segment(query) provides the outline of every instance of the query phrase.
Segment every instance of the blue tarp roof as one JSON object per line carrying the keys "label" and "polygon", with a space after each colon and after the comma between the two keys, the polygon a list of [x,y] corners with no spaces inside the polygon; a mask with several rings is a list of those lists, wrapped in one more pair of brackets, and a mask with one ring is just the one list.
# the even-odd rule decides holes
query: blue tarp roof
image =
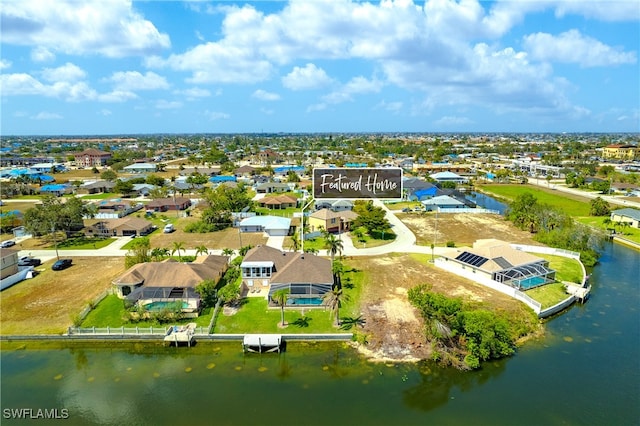
{"label": "blue tarp roof", "polygon": [[414,192],[414,196],[420,199],[423,197],[432,197],[436,195],[438,188],[434,186],[433,187],[419,190]]}
{"label": "blue tarp roof", "polygon": [[211,182],[234,182],[236,181],[236,177],[235,176],[225,175],[219,175],[217,176],[212,177],[208,180]]}
{"label": "blue tarp roof", "polygon": [[278,167],[274,168],[274,172],[279,173],[284,173],[289,171],[300,172],[304,172],[305,168],[306,167],[300,166],[280,166],[282,167]]}
{"label": "blue tarp roof", "polygon": [[67,189],[69,185],[59,184],[48,184],[50,185],[45,185],[40,188],[41,193],[43,191],[47,192],[51,191],[52,192],[59,191],[63,191]]}

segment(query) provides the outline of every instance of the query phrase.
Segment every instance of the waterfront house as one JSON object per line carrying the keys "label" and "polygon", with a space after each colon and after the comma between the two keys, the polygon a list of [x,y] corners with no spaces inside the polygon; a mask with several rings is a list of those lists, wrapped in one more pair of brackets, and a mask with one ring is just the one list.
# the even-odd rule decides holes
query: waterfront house
{"label": "waterfront house", "polygon": [[324,294],[331,290],[334,283],[330,260],[309,253],[289,252],[284,252],[276,248],[260,245],[248,251],[241,264],[243,293],[248,294],[256,291],[266,296],[270,303],[274,293],[282,288],[289,291],[287,306],[305,306],[321,305]]}
{"label": "waterfront house", "polygon": [[452,182],[457,184],[461,184],[466,183],[468,179],[457,174],[449,171],[444,171],[442,172],[434,173],[428,176],[439,183]]}
{"label": "waterfront house", "polygon": [[194,289],[205,280],[212,280],[217,283],[222,278],[228,267],[228,256],[207,255],[198,257],[192,262],[188,263],[180,262],[170,259],[160,262],[150,262],[137,264],[130,268],[122,275],[113,281],[116,296],[126,300],[126,304],[144,306],[150,311],[170,303],[182,303],[182,313],[188,317],[195,317],[199,315],[201,299],[199,294]]}
{"label": "waterfront house", "polygon": [[429,198],[421,202],[425,207],[425,211],[436,211],[442,209],[459,209],[467,207],[464,202],[460,201],[453,197],[446,195],[442,195],[440,196],[436,196],[432,198]]}
{"label": "waterfront house", "polygon": [[477,240],[472,247],[465,247],[453,248],[442,253],[441,259],[448,269],[469,271],[479,278],[487,279],[513,287],[519,290],[525,290],[550,283],[555,281],[555,271],[549,268],[549,262],[532,254],[513,248],[508,242],[493,239]]}
{"label": "waterfront house", "polygon": [[623,222],[629,223],[630,226],[634,228],[640,228],[640,210],[632,208],[626,208],[622,209],[615,210],[611,212],[610,220],[613,222]]}

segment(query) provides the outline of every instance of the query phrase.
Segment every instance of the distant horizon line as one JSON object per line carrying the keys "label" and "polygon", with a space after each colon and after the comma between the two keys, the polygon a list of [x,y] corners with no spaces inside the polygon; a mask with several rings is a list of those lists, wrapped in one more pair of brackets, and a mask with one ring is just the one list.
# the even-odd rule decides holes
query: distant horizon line
{"label": "distant horizon line", "polygon": [[453,135],[530,135],[534,134],[545,135],[640,135],[640,131],[604,131],[600,132],[586,131],[561,132],[555,131],[369,131],[332,131],[294,132],[280,131],[278,132],[166,132],[132,133],[92,134],[88,133],[48,134],[20,134],[0,135],[0,139],[13,138],[19,137],[62,138],[68,139],[71,138],[85,139],[90,138],[101,138],[99,139],[130,137],[166,135],[250,135],[254,136],[277,135],[438,135],[442,134]]}

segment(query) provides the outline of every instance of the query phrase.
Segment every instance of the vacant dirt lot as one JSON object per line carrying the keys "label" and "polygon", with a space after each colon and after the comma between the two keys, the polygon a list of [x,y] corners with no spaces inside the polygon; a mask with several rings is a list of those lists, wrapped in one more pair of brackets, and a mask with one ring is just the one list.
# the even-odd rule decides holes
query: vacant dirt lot
{"label": "vacant dirt lot", "polygon": [[368,338],[368,346],[360,348],[366,355],[378,360],[395,360],[408,361],[429,358],[431,349],[425,342],[423,331],[424,325],[419,313],[408,301],[407,293],[410,288],[423,283],[431,285],[434,290],[452,297],[461,297],[465,300],[480,303],[493,310],[508,312],[511,317],[519,317],[530,318],[531,311],[524,305],[504,295],[454,275],[441,271],[427,261],[430,256],[406,254],[396,254],[371,258],[355,257],[348,262],[350,266],[366,271],[365,287],[362,294],[361,313],[366,322],[362,331]]}
{"label": "vacant dirt lot", "polygon": [[443,246],[449,241],[453,241],[456,246],[471,245],[475,240],[493,238],[508,241],[512,243],[523,243],[535,245],[529,232],[520,230],[500,216],[489,214],[439,214],[436,221],[435,213],[409,213],[397,215],[416,235],[418,244],[428,246],[435,241],[437,246]]}
{"label": "vacant dirt lot", "polygon": [[176,226],[176,231],[168,234],[163,233],[161,229],[151,234],[150,239],[151,247],[162,247],[171,249],[174,242],[183,242],[186,249],[192,249],[198,246],[202,245],[212,249],[221,249],[228,248],[236,250],[243,246],[265,244],[267,240],[263,233],[239,233],[237,228],[228,228],[221,231],[210,233],[190,233],[184,232],[184,227],[196,219],[190,218],[180,220]]}
{"label": "vacant dirt lot", "polygon": [[73,259],[73,267],[60,271],[51,271],[52,260],[36,268],[41,273],[32,279],[21,282],[3,291],[0,296],[0,333],[4,335],[21,334],[62,333],[72,322],[72,316],[80,313],[83,308],[105,290],[109,288],[113,279],[124,271],[124,257],[78,257]]}
{"label": "vacant dirt lot", "polygon": [[[348,261],[349,265],[364,271],[366,275],[362,297],[361,312],[366,322],[362,332],[368,336],[369,345],[360,348],[366,355],[379,360],[412,360],[428,358],[431,350],[425,342],[423,331],[424,324],[419,314],[408,301],[407,293],[410,288],[423,283],[430,284],[434,290],[452,297],[459,297],[485,305],[490,309],[506,312],[512,317],[523,317],[537,322],[526,306],[504,295],[457,276],[441,271],[428,262],[430,255],[397,254],[367,258],[355,257]],[[455,241],[457,246],[470,244],[477,239],[496,238],[512,242],[534,244],[529,233],[520,231],[497,215],[441,215],[438,219],[438,242]],[[403,215],[402,219],[416,234],[419,242],[430,245],[435,227],[434,218],[429,215],[409,215]]]}

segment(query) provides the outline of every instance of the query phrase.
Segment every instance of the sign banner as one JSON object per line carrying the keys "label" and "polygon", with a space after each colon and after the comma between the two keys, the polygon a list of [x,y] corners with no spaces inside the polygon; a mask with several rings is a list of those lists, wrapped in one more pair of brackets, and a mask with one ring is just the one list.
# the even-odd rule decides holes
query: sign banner
{"label": "sign banner", "polygon": [[315,199],[402,199],[402,169],[398,168],[313,168],[313,195]]}

